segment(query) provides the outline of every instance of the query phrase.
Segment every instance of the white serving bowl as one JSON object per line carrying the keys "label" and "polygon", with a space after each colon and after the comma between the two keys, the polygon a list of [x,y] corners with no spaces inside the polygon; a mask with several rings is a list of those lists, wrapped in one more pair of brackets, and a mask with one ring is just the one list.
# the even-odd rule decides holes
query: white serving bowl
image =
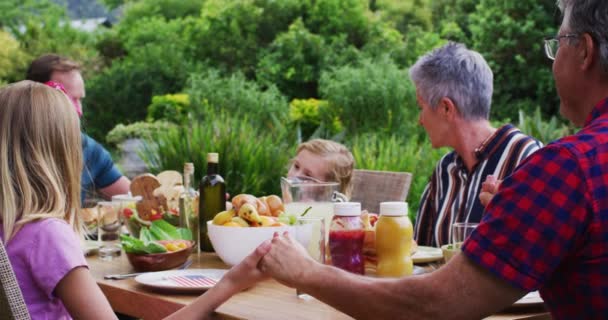
{"label": "white serving bowl", "polygon": [[207,224],[209,238],[217,255],[221,258],[223,262],[230,266],[236,265],[252,252],[263,242],[268,239],[272,239],[274,232],[281,234],[286,231],[295,239],[295,226],[265,227],[231,227],[218,225],[214,225],[210,220]]}

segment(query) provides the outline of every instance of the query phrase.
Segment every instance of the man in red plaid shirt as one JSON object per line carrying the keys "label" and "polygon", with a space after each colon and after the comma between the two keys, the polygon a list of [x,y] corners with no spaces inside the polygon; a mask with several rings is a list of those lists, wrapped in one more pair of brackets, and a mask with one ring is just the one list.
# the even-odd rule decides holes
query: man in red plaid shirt
{"label": "man in red plaid shirt", "polygon": [[453,257],[447,265],[428,275],[395,279],[375,279],[351,274],[333,267],[319,264],[305,256],[304,250],[289,236],[275,236],[271,248],[259,265],[261,270],[286,284],[309,294],[356,318],[385,319],[395,318],[418,319],[479,319],[507,307],[530,291],[539,290],[554,319],[608,319],[608,0],[560,0],[559,4],[564,16],[558,35],[545,40],[546,55],[554,60],[553,71],[557,90],[561,99],[560,113],[583,129],[577,134],[555,141],[527,158],[514,173],[503,182],[488,207],[482,222],[463,246],[463,253]]}

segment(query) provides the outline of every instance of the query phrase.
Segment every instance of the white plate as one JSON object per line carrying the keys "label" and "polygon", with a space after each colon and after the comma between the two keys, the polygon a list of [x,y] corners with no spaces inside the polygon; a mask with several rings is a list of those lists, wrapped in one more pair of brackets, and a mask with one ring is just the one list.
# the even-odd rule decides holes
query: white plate
{"label": "white plate", "polygon": [[100,246],[99,242],[94,240],[86,240],[82,243],[82,247],[84,255],[86,256],[94,254],[97,252]]}
{"label": "white plate", "polygon": [[529,293],[514,303],[513,306],[528,306],[540,304],[544,303],[543,299],[540,296],[539,292],[538,291],[534,291]]}
{"label": "white plate", "polygon": [[418,246],[415,253],[412,257],[413,263],[427,263],[437,261],[443,259],[443,254],[441,249],[439,248],[424,246]]}
{"label": "white plate", "polygon": [[172,270],[166,271],[145,273],[135,277],[135,281],[143,285],[159,289],[167,289],[179,291],[197,291],[209,289],[215,285],[223,276],[228,270],[222,269],[189,269],[185,270]]}

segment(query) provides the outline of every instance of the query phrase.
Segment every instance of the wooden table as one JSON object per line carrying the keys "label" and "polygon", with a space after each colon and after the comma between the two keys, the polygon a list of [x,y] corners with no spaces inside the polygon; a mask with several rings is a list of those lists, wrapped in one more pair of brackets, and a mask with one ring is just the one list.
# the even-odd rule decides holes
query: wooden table
{"label": "wooden table", "polygon": [[[253,287],[234,296],[217,309],[217,316],[223,319],[353,319],[345,314],[315,299],[305,300],[297,297],[295,290],[282,285],[274,280],[266,280]],[[117,312],[147,320],[160,319],[172,313],[193,301],[199,295],[195,294],[180,294],[169,292],[155,292],[139,284],[132,279],[118,280],[106,280],[102,278],[105,274],[128,273],[134,271],[124,254],[111,261],[103,261],[96,256],[87,257],[91,272],[113,308]],[[192,254],[193,263],[190,268],[218,268],[223,269],[227,267],[214,253]],[[494,320],[511,319],[550,319],[541,309],[533,312],[527,311],[516,313],[503,313],[486,318]]]}

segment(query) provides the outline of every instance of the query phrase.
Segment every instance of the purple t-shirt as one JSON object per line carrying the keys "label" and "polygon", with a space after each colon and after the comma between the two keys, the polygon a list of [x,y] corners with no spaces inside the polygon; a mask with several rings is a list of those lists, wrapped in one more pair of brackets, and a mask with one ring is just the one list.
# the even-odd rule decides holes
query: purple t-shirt
{"label": "purple t-shirt", "polygon": [[[30,314],[32,319],[72,319],[61,301],[55,294],[54,290],[58,283],[73,269],[80,266],[88,267],[81,247],[81,243],[71,226],[61,219],[49,218],[25,224],[6,246],[7,252]],[[0,223],[0,234],[4,240],[4,235]]]}

